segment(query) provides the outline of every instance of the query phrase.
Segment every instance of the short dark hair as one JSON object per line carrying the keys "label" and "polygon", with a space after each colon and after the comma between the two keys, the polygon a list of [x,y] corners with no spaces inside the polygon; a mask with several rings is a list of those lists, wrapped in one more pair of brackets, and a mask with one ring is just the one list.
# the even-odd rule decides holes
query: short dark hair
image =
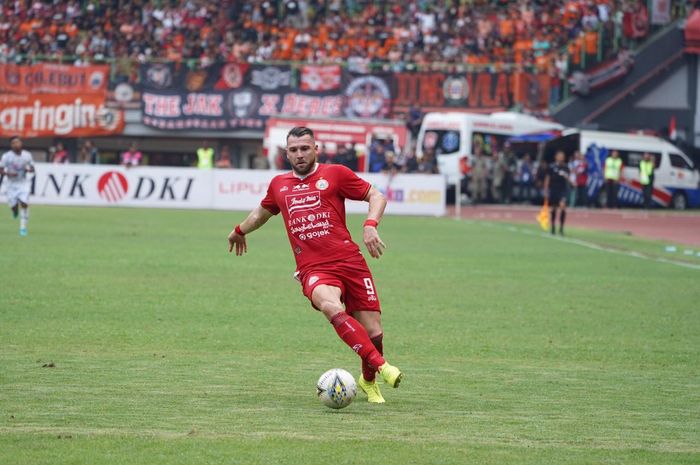
{"label": "short dark hair", "polygon": [[10,137],[9,141],[10,141],[11,144],[12,142],[12,141],[16,139],[21,140],[20,137],[21,136],[15,135],[11,137]]}
{"label": "short dark hair", "polygon": [[287,140],[288,140],[290,136],[298,138],[302,137],[306,135],[310,135],[312,139],[316,140],[313,132],[310,128],[302,126],[298,126],[300,127],[295,127],[290,130],[287,135]]}

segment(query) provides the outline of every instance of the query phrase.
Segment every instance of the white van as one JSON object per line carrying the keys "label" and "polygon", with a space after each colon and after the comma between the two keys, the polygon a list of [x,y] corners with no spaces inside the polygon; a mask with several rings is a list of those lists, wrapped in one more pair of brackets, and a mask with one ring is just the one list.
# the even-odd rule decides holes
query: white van
{"label": "white van", "polygon": [[545,147],[545,157],[553,160],[554,153],[559,150],[565,151],[568,160],[576,149],[585,154],[588,165],[588,189],[589,199],[605,206],[605,194],[603,174],[605,159],[612,150],[617,150],[623,163],[623,177],[618,192],[619,204],[640,205],[644,202],[639,178],[639,162],[646,151],[655,157],[655,169],[653,195],[653,201],[658,205],[677,209],[694,208],[700,206],[700,175],[690,158],[678,148],[666,140],[648,135],[587,130],[570,129],[562,132],[561,137],[549,141]]}
{"label": "white van", "polygon": [[484,155],[490,156],[496,151],[500,150],[509,137],[527,134],[551,131],[560,131],[565,128],[558,123],[541,120],[531,116],[513,112],[499,112],[491,114],[481,114],[457,112],[447,113],[427,113],[424,117],[417,139],[416,156],[421,160],[426,150],[434,150],[440,173],[447,175],[447,183],[452,186],[460,180],[460,159],[465,158],[471,166],[473,149],[476,143],[482,146]]}

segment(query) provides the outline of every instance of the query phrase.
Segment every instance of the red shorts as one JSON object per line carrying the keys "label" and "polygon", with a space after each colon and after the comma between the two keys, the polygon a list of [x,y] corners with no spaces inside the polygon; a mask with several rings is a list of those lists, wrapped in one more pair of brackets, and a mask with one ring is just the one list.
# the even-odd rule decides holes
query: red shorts
{"label": "red shorts", "polygon": [[314,265],[300,273],[300,278],[303,288],[303,294],[313,303],[312,294],[315,287],[322,284],[334,286],[341,289],[341,297],[347,312],[362,311],[381,311],[379,299],[377,294],[372,275],[362,255],[358,254],[357,257],[353,257],[339,261]]}

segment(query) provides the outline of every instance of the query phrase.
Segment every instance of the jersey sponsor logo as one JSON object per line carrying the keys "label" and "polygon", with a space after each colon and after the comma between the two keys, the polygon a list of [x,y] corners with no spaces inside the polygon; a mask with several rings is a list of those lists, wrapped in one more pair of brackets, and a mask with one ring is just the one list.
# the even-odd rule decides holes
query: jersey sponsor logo
{"label": "jersey sponsor logo", "polygon": [[330,231],[326,229],[322,229],[324,230],[312,231],[305,233],[303,233],[299,235],[299,239],[303,241],[318,238],[325,236],[330,235]]}
{"label": "jersey sponsor logo", "polygon": [[126,194],[128,190],[128,183],[126,177],[121,173],[114,171],[109,171],[101,176],[98,181],[98,192],[101,197],[111,203],[121,200]]}
{"label": "jersey sponsor logo", "polygon": [[294,194],[286,196],[286,204],[289,214],[299,211],[315,209],[320,207],[321,203],[320,191],[314,191],[301,194]]}
{"label": "jersey sponsor logo", "polygon": [[302,183],[297,185],[296,184],[293,188],[293,192],[294,191],[308,190],[310,186],[307,184]]}
{"label": "jersey sponsor logo", "polygon": [[324,179],[321,179],[316,182],[315,187],[320,190],[326,190],[329,186],[329,185],[328,181]]}

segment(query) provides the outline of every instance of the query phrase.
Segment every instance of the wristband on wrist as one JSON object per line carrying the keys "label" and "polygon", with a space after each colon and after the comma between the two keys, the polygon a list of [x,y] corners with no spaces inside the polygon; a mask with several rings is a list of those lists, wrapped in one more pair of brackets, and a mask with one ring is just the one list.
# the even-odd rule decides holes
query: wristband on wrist
{"label": "wristband on wrist", "polygon": [[234,230],[235,230],[236,233],[242,236],[245,236],[245,233],[241,230],[240,225],[236,225]]}
{"label": "wristband on wrist", "polygon": [[377,228],[378,224],[378,221],[373,219],[366,219],[363,226],[366,227],[372,227]]}

